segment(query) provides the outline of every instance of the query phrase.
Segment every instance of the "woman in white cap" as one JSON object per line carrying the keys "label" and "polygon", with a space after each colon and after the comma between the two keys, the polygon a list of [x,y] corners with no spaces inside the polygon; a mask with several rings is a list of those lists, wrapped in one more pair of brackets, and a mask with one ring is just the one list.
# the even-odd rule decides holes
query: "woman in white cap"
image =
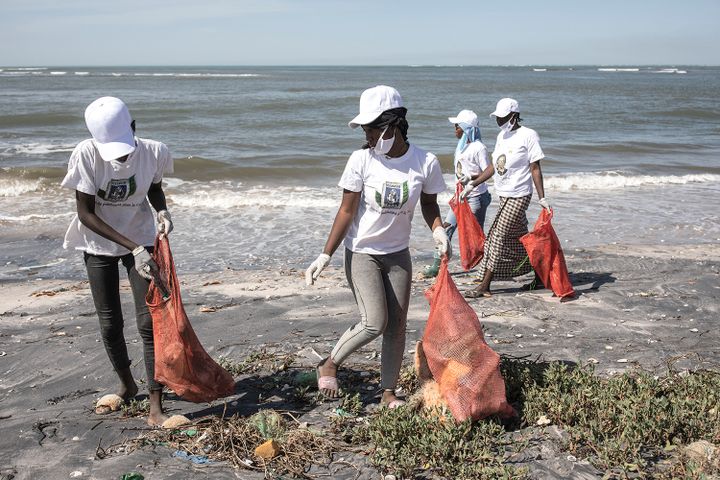
{"label": "woman in white cap", "polygon": [[[456,117],[448,117],[449,122],[454,124],[454,133],[458,141],[454,155],[455,174],[458,181],[465,187],[460,196],[461,200],[466,199],[479,225],[484,229],[484,223],[487,209],[491,201],[491,196],[485,183],[474,185],[469,185],[470,181],[483,173],[489,166],[487,147],[482,143],[478,117],[472,110],[461,110]],[[444,225],[449,239],[451,240],[457,225],[457,220],[451,208],[446,216]],[[427,277],[434,277],[438,274],[441,258],[436,254],[432,265],[426,267],[423,273]]]}
{"label": "woman in white cap", "polygon": [[[162,386],[154,379],[154,351],[152,321],[145,300],[150,280],[157,268],[150,255],[157,231],[168,235],[173,228],[162,185],[163,174],[173,171],[173,161],[167,147],[159,142],[135,137],[135,125],[125,104],[119,98],[103,97],[91,103],[85,111],[85,122],[93,138],[78,143],[70,157],[67,174],[61,185],[75,191],[77,212],[65,236],[64,247],[82,251],[92,294],[99,320],[102,339],[112,365],[120,380],[120,387],[116,395],[107,395],[96,404],[96,413],[101,414],[116,410],[125,402],[136,396],[138,388],[132,374],[123,330],[124,322],[121,308],[118,263],[122,263],[127,272],[134,300],[138,330],[142,338],[150,407],[148,425],[160,425],[167,418],[162,411]],[[153,215],[151,205],[158,214]]]}
{"label": "woman in white cap", "polygon": [[321,392],[328,397],[338,397],[337,369],[351,354],[377,337],[383,335],[381,361],[382,404],[394,408],[404,403],[395,394],[405,346],[405,331],[412,276],[412,266],[408,247],[414,210],[419,201],[424,219],[432,231],[434,240],[441,254],[450,255],[448,238],[443,227],[436,196],[446,188],[436,156],[409,143],[407,137],[408,124],[401,96],[394,88],[382,85],[365,90],[360,97],[359,113],[349,124],[350,128],[362,127],[367,141],[363,148],[352,153],[339,182],[343,192],[342,200],[322,253],[306,270],[306,283],[311,286],[330,261],[331,256],[343,240],[345,248],[345,274],[360,310],[361,319],[343,334],[330,354],[318,367],[318,385]]}
{"label": "woman in white cap", "polygon": [[[471,298],[491,297],[490,284],[493,279],[508,279],[529,273],[532,268],[527,258],[527,254],[519,238],[528,232],[526,212],[530,204],[534,185],[541,206],[549,210],[550,206],[544,194],[544,186],[540,162],[545,156],[540,146],[538,134],[534,130],[520,125],[519,106],[516,100],[509,98],[503,98],[498,102],[495,110],[491,113],[500,129],[492,156],[492,164],[480,175],[469,182],[468,186],[481,184],[492,176],[496,193],[500,202],[496,216],[486,238],[484,256],[479,265],[481,283],[475,288],[465,292],[465,296]],[[537,279],[525,288],[543,288],[537,283]]]}

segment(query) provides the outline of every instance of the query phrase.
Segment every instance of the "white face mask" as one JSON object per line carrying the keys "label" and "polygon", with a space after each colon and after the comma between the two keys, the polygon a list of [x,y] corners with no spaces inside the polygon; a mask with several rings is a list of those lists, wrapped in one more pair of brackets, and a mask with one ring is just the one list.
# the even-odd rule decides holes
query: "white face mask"
{"label": "white face mask", "polygon": [[503,133],[507,133],[506,134],[510,132],[514,126],[514,117],[511,117],[509,120],[499,127]]}
{"label": "white face mask", "polygon": [[388,139],[383,139],[384,135],[389,127],[386,127],[383,131],[376,143],[374,147],[374,151],[380,154],[385,155],[390,151],[393,145],[395,140],[395,136]]}

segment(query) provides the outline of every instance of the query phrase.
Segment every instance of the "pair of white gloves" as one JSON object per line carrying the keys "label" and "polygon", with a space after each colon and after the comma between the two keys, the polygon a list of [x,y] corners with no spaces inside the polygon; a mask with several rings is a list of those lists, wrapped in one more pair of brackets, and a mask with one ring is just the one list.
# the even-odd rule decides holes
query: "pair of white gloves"
{"label": "pair of white gloves", "polygon": [[[148,251],[144,246],[137,246],[132,252],[135,263],[135,267],[139,275],[148,280],[152,280],[153,276],[153,271],[157,271],[158,267]],[[164,235],[168,235],[173,229],[173,223],[170,214],[167,210],[162,210],[157,213],[157,229],[159,234]]]}
{"label": "pair of white gloves", "polygon": [[[458,180],[464,187],[463,191],[459,194],[459,200],[462,201],[474,190],[476,186],[471,183],[472,177],[464,173]],[[549,211],[552,210],[548,201],[547,198],[543,197],[538,202],[542,207]]]}
{"label": "pair of white gloves", "polygon": [[[318,257],[307,269],[305,275],[306,285],[313,285],[318,278],[321,272],[326,268],[330,261],[331,256],[325,253],[321,253]],[[450,242],[444,227],[438,226],[433,231],[432,235],[439,255],[447,255],[448,261],[452,254]]]}

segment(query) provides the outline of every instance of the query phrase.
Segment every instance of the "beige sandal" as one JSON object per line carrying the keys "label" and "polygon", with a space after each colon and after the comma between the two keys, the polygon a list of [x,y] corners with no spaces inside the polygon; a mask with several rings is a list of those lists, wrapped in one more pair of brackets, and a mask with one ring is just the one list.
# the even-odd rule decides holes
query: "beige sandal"
{"label": "beige sandal", "polygon": [[100,398],[96,403],[94,409],[95,413],[99,415],[104,415],[120,410],[125,403],[123,398],[116,394],[107,394]]}

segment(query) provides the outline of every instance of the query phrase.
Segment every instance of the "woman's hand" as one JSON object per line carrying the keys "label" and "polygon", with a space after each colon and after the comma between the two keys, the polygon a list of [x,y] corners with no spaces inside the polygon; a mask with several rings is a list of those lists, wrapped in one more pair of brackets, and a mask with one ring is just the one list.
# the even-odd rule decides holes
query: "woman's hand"
{"label": "woman's hand", "polygon": [[307,268],[305,275],[306,285],[309,286],[313,285],[318,278],[320,274],[329,263],[331,256],[323,253],[318,256],[318,258]]}
{"label": "woman's hand", "polygon": [[438,226],[433,229],[432,235],[435,242],[438,253],[441,258],[444,255],[446,255],[448,260],[450,260],[452,253],[451,249],[451,245],[446,231],[443,226]]}
{"label": "woman's hand", "polygon": [[157,212],[157,229],[159,234],[166,235],[173,231],[174,227],[170,214],[167,210],[162,210]]}

